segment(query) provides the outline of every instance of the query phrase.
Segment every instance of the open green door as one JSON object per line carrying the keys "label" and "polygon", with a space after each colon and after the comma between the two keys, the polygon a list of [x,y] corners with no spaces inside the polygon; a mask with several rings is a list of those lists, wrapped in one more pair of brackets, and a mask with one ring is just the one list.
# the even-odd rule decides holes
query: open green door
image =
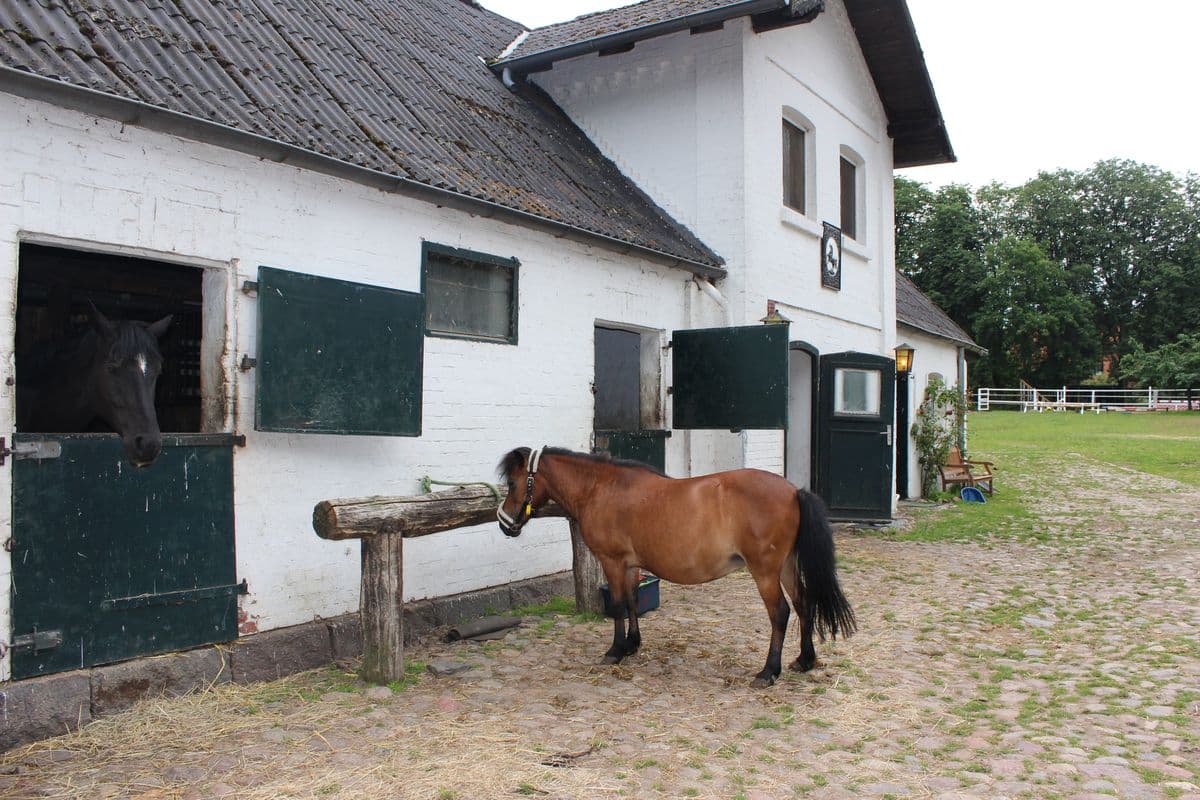
{"label": "open green door", "polygon": [[673,427],[679,429],[786,429],[788,404],[788,327],[784,325],[749,326],[673,331],[672,339],[673,391]]}
{"label": "open green door", "polygon": [[373,435],[421,436],[422,374],[425,317],[424,299],[420,294],[260,266],[258,286],[258,344],[255,428],[264,431]]}

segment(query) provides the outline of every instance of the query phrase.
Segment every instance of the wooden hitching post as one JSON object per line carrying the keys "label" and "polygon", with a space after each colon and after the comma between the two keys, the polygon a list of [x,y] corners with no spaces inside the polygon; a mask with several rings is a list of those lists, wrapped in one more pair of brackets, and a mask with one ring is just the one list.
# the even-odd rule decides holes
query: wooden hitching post
{"label": "wooden hitching post", "polygon": [[[360,539],[362,551],[360,610],[363,639],[363,657],[362,676],[369,681],[383,684],[403,679],[403,539],[495,521],[496,495],[487,486],[465,486],[447,491],[409,497],[370,497],[327,500],[317,504],[313,513],[313,528],[321,538],[332,540]],[[537,511],[535,517],[566,516],[560,506],[550,504]]]}

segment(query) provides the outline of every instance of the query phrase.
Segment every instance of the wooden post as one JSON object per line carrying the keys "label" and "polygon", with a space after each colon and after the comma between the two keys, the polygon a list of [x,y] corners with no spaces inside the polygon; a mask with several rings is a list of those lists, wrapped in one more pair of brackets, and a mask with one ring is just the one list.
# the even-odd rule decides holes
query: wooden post
{"label": "wooden post", "polygon": [[403,591],[402,568],[403,537],[398,533],[384,533],[374,536],[364,537],[361,542],[361,568],[360,617],[364,644],[361,674],[364,680],[375,683],[384,684],[403,679]]}
{"label": "wooden post", "polygon": [[577,612],[589,612],[604,614],[604,608],[600,587],[604,580],[604,574],[599,564],[584,542],[579,530],[578,523],[572,518],[570,522],[575,599]]}
{"label": "wooden post", "polygon": [[[466,486],[447,491],[408,497],[370,497],[327,500],[317,504],[313,512],[313,528],[321,538],[331,540],[360,539],[362,558],[360,609],[364,653],[362,671],[364,679],[381,684],[403,679],[403,626],[402,543],[404,538],[422,536],[466,526],[494,522],[497,498],[487,486]],[[565,516],[565,512],[554,503],[537,510],[536,517]],[[601,603],[598,588],[594,592],[597,604]]]}

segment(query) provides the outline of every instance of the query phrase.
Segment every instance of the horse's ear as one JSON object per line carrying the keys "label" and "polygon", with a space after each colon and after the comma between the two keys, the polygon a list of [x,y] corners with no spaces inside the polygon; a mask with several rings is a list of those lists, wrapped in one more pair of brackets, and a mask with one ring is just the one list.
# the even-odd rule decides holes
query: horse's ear
{"label": "horse's ear", "polygon": [[158,339],[161,339],[169,327],[173,319],[173,315],[168,315],[163,318],[147,326],[147,330]]}
{"label": "horse's ear", "polygon": [[88,304],[89,308],[90,320],[96,332],[103,336],[110,337],[114,335],[115,327],[112,322],[105,317],[89,299]]}

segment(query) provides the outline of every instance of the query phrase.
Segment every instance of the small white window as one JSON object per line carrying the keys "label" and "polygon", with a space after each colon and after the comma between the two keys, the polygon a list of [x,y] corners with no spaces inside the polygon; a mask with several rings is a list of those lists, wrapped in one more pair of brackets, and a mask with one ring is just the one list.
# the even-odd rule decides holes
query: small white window
{"label": "small white window", "polygon": [[881,401],[881,373],[877,370],[838,368],[835,372],[835,385],[834,410],[836,414],[856,416],[879,416]]}

